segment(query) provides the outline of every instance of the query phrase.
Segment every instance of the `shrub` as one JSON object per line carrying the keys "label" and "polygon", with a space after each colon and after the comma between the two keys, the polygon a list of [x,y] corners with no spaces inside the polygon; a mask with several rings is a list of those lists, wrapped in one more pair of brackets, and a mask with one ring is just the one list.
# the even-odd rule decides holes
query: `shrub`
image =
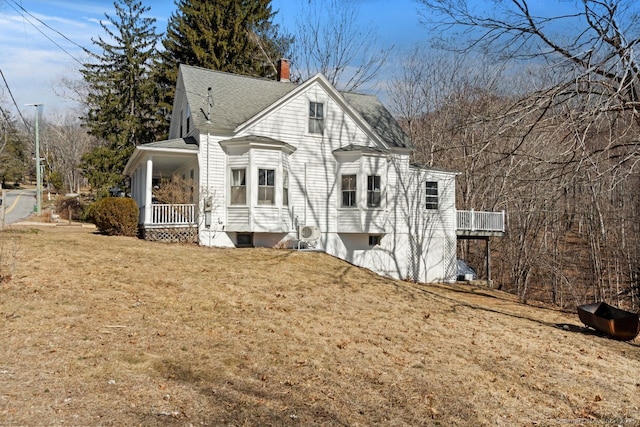
{"label": "shrub", "polygon": [[154,197],[157,199],[158,203],[167,204],[184,204],[193,203],[194,193],[194,180],[189,178],[185,178],[179,175],[175,174],[169,179],[162,178],[159,186],[154,191]]}
{"label": "shrub", "polygon": [[93,221],[101,233],[108,235],[137,236],[137,229],[139,214],[139,209],[135,201],[131,198],[119,197],[106,197],[94,203],[91,209],[91,214]]}
{"label": "shrub", "polygon": [[[78,197],[58,197],[56,201],[56,212],[60,217],[61,219],[84,220],[85,218],[85,211],[87,208],[87,201],[83,200]],[[69,214],[71,214],[71,218],[69,218]]]}
{"label": "shrub", "polygon": [[64,179],[62,175],[59,171],[54,171],[49,174],[49,175],[47,179],[48,183],[52,185],[55,189],[58,194],[63,193],[64,191]]}

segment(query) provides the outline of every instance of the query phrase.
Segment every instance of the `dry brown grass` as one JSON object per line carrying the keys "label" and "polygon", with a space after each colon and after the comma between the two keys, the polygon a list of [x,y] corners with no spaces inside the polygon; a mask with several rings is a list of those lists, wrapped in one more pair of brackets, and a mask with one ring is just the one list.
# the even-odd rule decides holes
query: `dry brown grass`
{"label": "dry brown grass", "polygon": [[17,263],[12,279],[0,285],[0,425],[420,425],[545,425],[638,425],[640,421],[640,347],[637,340],[626,344],[592,334],[581,327],[575,314],[521,304],[508,294],[462,285],[419,285],[386,279],[323,254],[265,249],[218,250],[192,246],[154,244],[133,238],[100,236],[85,227],[14,228],[0,233],[0,242],[17,242]]}

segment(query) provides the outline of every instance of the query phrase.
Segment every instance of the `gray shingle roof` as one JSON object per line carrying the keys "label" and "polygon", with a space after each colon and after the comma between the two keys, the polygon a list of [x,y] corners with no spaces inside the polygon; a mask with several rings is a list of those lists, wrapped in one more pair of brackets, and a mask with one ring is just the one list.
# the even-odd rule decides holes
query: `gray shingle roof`
{"label": "gray shingle roof", "polygon": [[347,101],[364,119],[385,142],[393,147],[399,147],[410,148],[412,144],[409,138],[392,115],[375,96],[362,94],[350,93],[341,93]]}
{"label": "gray shingle roof", "polygon": [[[232,130],[253,117],[295,89],[297,85],[293,83],[238,75],[181,64],[180,68],[194,125],[201,130],[209,126],[218,130]],[[342,93],[345,99],[389,146],[411,148],[411,142],[392,115],[375,96],[352,93]],[[207,124],[207,97],[208,87],[212,89],[211,124]]]}
{"label": "gray shingle roof", "polygon": [[367,154],[383,154],[387,152],[387,150],[365,146],[354,144],[349,144],[349,145],[342,147],[333,151],[337,153],[342,152],[361,152]]}
{"label": "gray shingle roof", "polygon": [[207,96],[208,88],[212,87],[211,127],[215,129],[231,130],[248,120],[296,88],[296,85],[292,83],[244,76],[184,65],[180,65],[181,71],[194,124],[198,129],[204,129],[207,124]]}
{"label": "gray shingle roof", "polygon": [[143,144],[146,147],[160,148],[173,149],[186,149],[196,151],[198,150],[198,141],[193,137],[187,137],[185,138],[179,138]]}

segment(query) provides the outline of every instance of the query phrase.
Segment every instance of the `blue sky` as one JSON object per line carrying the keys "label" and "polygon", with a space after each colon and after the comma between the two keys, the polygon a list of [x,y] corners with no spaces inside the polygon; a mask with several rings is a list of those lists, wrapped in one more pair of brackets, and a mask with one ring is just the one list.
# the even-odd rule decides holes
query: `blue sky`
{"label": "blue sky", "polygon": [[[28,114],[27,103],[45,103],[45,114],[62,111],[73,106],[73,101],[65,100],[59,83],[62,78],[79,79],[79,65],[72,57],[82,62],[86,59],[82,51],[63,37],[39,23],[39,19],[77,44],[88,48],[92,47],[91,39],[104,34],[98,22],[113,11],[113,0],[0,0],[0,66],[18,106],[24,114]],[[382,45],[408,48],[418,43],[426,43],[426,30],[419,25],[417,11],[419,5],[412,0],[354,0],[360,5],[360,18],[362,26],[374,26],[379,36],[379,41]],[[273,0],[273,9],[279,11],[275,21],[293,33],[295,29],[295,20],[302,4],[309,0]],[[176,9],[173,0],[158,1],[147,0],[142,3],[151,7],[151,15],[155,17],[158,32],[164,32],[170,14]],[[0,93],[4,94],[2,105],[15,109],[4,84],[0,80]],[[24,14],[18,5],[37,18]],[[51,40],[47,39],[40,31],[44,32]]]}

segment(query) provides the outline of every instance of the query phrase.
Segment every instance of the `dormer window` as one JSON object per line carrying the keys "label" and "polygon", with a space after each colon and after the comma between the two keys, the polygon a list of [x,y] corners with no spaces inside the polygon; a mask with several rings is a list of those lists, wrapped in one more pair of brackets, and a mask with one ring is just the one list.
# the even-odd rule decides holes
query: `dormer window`
{"label": "dormer window", "polygon": [[324,103],[310,102],[309,105],[309,133],[322,135],[324,127]]}

